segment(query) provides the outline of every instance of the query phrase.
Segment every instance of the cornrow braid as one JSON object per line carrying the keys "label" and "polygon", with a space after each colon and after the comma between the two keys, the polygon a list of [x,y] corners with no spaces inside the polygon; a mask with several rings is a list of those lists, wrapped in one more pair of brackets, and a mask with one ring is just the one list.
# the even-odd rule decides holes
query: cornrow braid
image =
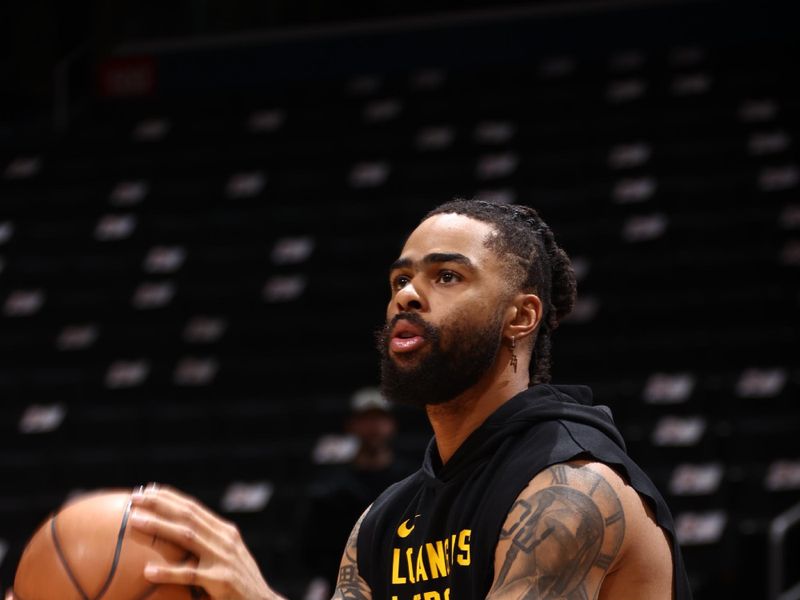
{"label": "cornrow braid", "polygon": [[551,337],[562,319],[572,311],[576,297],[576,280],[569,257],[557,244],[553,233],[535,210],[527,206],[502,204],[476,200],[456,199],[439,206],[427,214],[423,220],[438,214],[460,214],[492,225],[497,232],[487,240],[487,245],[508,263],[508,276],[514,289],[537,294],[542,302],[543,314],[533,342],[533,358],[531,364],[531,383],[548,383],[551,379]]}

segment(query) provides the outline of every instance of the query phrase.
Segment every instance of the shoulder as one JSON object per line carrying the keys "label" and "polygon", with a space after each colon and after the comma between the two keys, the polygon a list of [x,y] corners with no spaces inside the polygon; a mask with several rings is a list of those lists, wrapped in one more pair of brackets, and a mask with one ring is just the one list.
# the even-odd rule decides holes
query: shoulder
{"label": "shoulder", "polygon": [[358,539],[360,529],[365,517],[371,509],[367,508],[353,528],[346,545],[341,561],[335,590],[331,600],[342,600],[346,599],[359,600],[371,600],[372,594],[369,586],[359,572],[358,563]]}
{"label": "shoulder", "polygon": [[540,597],[532,594],[567,596],[574,593],[578,597],[596,597],[605,579],[622,570],[632,571],[625,566],[631,553],[647,552],[647,543],[641,532],[659,531],[638,493],[613,469],[602,463],[583,460],[555,464],[538,473],[518,496],[506,518],[499,537],[495,555],[495,578],[489,598],[522,597]]}

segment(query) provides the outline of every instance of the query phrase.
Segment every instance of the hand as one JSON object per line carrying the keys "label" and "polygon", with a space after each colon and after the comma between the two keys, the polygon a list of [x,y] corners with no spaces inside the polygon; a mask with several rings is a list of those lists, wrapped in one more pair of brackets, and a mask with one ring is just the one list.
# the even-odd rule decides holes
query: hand
{"label": "hand", "polygon": [[280,598],[266,583],[254,559],[246,547],[237,528],[231,523],[222,519],[193,499],[173,489],[151,485],[145,489],[134,492],[132,496],[132,512],[130,522],[133,527],[173,543],[195,555],[198,559],[196,565],[182,565],[168,566],[149,564],[144,571],[145,578],[154,583],[180,584],[201,587],[214,600],[272,600]]}

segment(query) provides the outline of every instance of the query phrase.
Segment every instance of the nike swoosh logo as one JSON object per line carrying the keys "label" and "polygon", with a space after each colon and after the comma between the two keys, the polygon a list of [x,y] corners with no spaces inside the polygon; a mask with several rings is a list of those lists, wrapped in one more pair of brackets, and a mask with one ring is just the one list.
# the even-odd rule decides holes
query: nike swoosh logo
{"label": "nike swoosh logo", "polygon": [[[411,525],[409,528],[409,522],[413,519],[408,519],[402,523],[397,529],[397,533],[400,538],[405,538],[409,536],[415,528],[415,525]],[[412,518],[415,519],[421,515],[417,514]]]}

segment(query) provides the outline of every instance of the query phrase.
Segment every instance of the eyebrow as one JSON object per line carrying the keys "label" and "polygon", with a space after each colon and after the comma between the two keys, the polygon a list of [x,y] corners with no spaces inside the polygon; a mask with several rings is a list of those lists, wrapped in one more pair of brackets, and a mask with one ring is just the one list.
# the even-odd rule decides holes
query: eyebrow
{"label": "eyebrow", "polygon": [[[422,264],[428,265],[448,262],[452,262],[460,264],[470,269],[474,270],[476,265],[465,255],[458,253],[431,253],[423,257]],[[390,268],[390,272],[398,269],[409,268],[413,265],[413,261],[409,258],[400,258],[393,262]]]}

